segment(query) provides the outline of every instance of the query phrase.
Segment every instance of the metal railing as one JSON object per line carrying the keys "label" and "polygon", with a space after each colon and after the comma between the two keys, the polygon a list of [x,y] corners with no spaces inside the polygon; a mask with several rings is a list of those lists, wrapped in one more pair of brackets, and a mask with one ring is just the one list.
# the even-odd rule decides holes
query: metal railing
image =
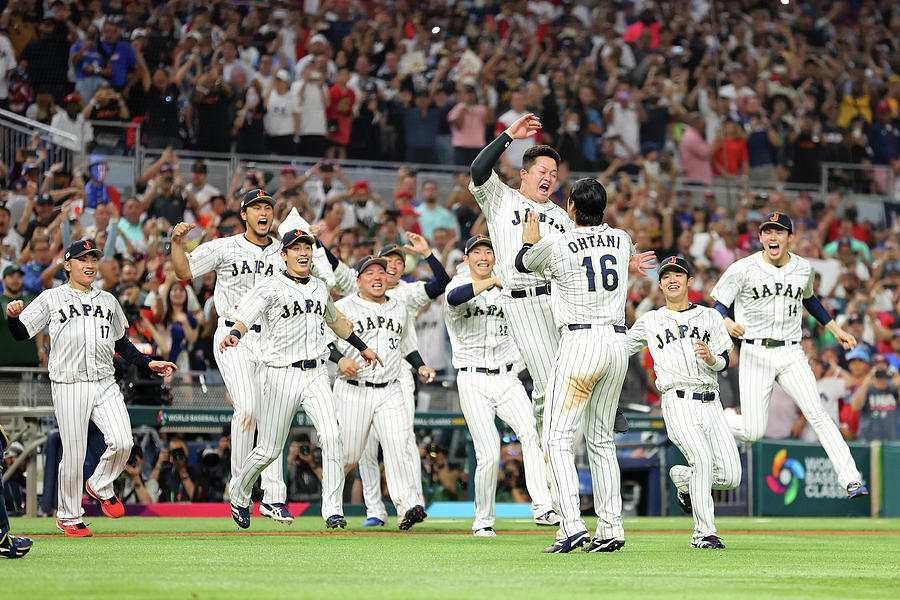
{"label": "metal railing", "polygon": [[[63,162],[69,170],[84,160],[83,140],[70,133],[44,124],[7,110],[0,109],[0,155],[10,168],[14,162],[17,149],[32,149],[33,138],[37,133],[38,139],[42,142],[47,156],[38,166],[45,171],[51,165],[57,162]],[[81,148],[81,151],[74,151],[61,142],[66,142],[68,146]]]}

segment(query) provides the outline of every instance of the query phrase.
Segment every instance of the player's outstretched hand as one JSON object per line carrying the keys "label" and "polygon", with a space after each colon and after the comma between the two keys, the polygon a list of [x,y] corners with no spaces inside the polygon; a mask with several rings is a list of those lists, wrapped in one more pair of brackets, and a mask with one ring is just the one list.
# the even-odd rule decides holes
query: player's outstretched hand
{"label": "player's outstretched hand", "polygon": [[715,365],[715,359],[706,343],[701,340],[695,340],[695,355],[701,359],[709,365]]}
{"label": "player's outstretched hand", "polygon": [[541,238],[539,231],[539,218],[534,211],[529,211],[524,215],[522,239],[523,244],[536,244]]}
{"label": "player's outstretched hand", "polygon": [[541,120],[531,112],[522,116],[506,129],[507,134],[514,139],[522,139],[536,135],[542,128]]}
{"label": "player's outstretched hand", "polygon": [[7,306],[6,313],[8,318],[15,318],[19,316],[22,312],[24,308],[24,302],[20,300],[10,302]]}
{"label": "player's outstretched hand", "polygon": [[327,229],[327,225],[323,222],[322,222],[309,226],[309,231],[312,235],[317,237]]}
{"label": "player's outstretched hand", "polygon": [[427,239],[420,235],[412,232],[405,232],[406,236],[411,243],[404,246],[404,247],[413,251],[426,257],[432,253]]}
{"label": "player's outstretched hand", "polygon": [[836,331],[833,332],[837,340],[845,350],[849,350],[857,345],[857,341],[855,337],[841,328],[836,328]]}
{"label": "player's outstretched hand", "polygon": [[643,277],[646,276],[646,270],[652,268],[655,260],[655,253],[652,251],[647,251],[634,254],[629,261],[629,273]]}
{"label": "player's outstretched hand", "polygon": [[352,376],[358,372],[362,367],[352,359],[346,357],[342,357],[338,363],[338,369],[346,376]]}
{"label": "player's outstretched hand", "polygon": [[151,361],[148,365],[150,369],[163,377],[167,377],[172,374],[173,371],[177,369],[177,367],[174,363],[166,361]]}
{"label": "player's outstretched hand", "polygon": [[725,318],[725,324],[726,328],[730,336],[736,338],[741,338],[745,332],[745,328],[741,325],[729,318]]}
{"label": "player's outstretched hand", "polygon": [[376,363],[383,367],[384,365],[382,360],[374,351],[368,348],[362,352],[361,355],[365,362],[365,367],[374,367]]}
{"label": "player's outstretched hand", "polygon": [[435,371],[429,367],[422,365],[424,366],[419,367],[418,372],[419,376],[423,379],[425,383],[432,383],[436,375]]}
{"label": "player's outstretched hand", "polygon": [[232,347],[236,346],[239,342],[239,338],[233,335],[227,335],[222,341],[219,345],[220,352],[224,352],[226,347]]}
{"label": "player's outstretched hand", "polygon": [[179,222],[174,228],[172,232],[172,243],[179,243],[183,241],[187,233],[196,227],[196,225],[191,223]]}

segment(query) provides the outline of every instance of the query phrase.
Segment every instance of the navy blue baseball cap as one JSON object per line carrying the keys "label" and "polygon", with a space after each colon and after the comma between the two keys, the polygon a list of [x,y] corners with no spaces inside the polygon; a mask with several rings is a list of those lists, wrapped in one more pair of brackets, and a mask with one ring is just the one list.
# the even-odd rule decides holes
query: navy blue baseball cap
{"label": "navy blue baseball cap", "polygon": [[465,246],[465,254],[467,254],[475,247],[480,244],[486,245],[493,248],[491,238],[485,235],[479,234],[480,235],[473,236],[468,239]]}
{"label": "navy blue baseball cap", "polygon": [[388,255],[394,253],[398,255],[405,260],[405,255],[402,246],[398,244],[388,244],[381,248],[378,254],[378,258],[384,258]]}
{"label": "navy blue baseball cap", "polygon": [[355,268],[357,273],[357,278],[361,275],[365,269],[374,264],[379,265],[383,268],[386,268],[387,262],[382,256],[368,255],[359,260]]}
{"label": "navy blue baseball cap", "polygon": [[73,258],[78,258],[86,255],[93,254],[99,258],[102,257],[102,250],[98,249],[96,244],[93,240],[86,239],[73,242],[68,248],[63,259],[67,261]]}
{"label": "navy blue baseball cap", "polygon": [[672,269],[675,269],[684,272],[689,277],[693,276],[691,267],[687,260],[679,256],[672,256],[662,260],[658,269],[658,276],[660,281],[665,271]]}
{"label": "navy blue baseball cap", "polygon": [[245,193],[241,201],[240,208],[242,210],[255,203],[260,202],[265,202],[274,207],[275,203],[274,199],[261,189],[254,189]]}
{"label": "navy blue baseball cap", "polygon": [[775,211],[776,212],[769,213],[759,225],[759,230],[760,232],[767,227],[773,226],[782,228],[786,230],[791,234],[793,230],[792,222],[790,218],[786,213]]}
{"label": "navy blue baseball cap", "polygon": [[294,244],[298,242],[304,242],[314,246],[317,240],[312,234],[300,229],[294,229],[287,232],[282,239],[282,248],[286,249]]}

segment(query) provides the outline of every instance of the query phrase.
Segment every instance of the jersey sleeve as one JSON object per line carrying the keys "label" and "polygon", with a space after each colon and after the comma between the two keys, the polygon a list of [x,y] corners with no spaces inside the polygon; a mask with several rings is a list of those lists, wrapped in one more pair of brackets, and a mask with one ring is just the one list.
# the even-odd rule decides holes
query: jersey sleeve
{"label": "jersey sleeve", "polygon": [[403,301],[412,308],[414,313],[420,308],[424,307],[430,304],[432,300],[428,295],[425,287],[426,283],[420,281],[405,287],[405,289]]}
{"label": "jersey sleeve", "polygon": [[725,326],[724,320],[714,309],[708,309],[707,312],[709,323],[710,340],[708,344],[711,354],[717,356],[726,353],[730,354],[733,348],[733,342]]}
{"label": "jersey sleeve", "polygon": [[50,319],[51,309],[48,302],[48,294],[45,292],[40,294],[37,298],[27,305],[19,316],[20,320],[26,328],[30,338],[33,337],[47,326]]}
{"label": "jersey sleeve", "polygon": [[257,323],[266,307],[269,297],[269,286],[265,284],[269,281],[266,278],[250,290],[239,302],[233,313],[235,320],[244,323],[248,328]]}
{"label": "jersey sleeve", "polygon": [[125,335],[129,328],[129,325],[123,309],[118,301],[113,298],[114,308],[114,312],[112,326],[113,340],[119,340]]}
{"label": "jersey sleeve", "polygon": [[551,266],[551,259],[553,250],[557,236],[548,236],[541,239],[526,252],[523,258],[524,265],[530,270],[534,272],[544,274],[547,269]]}
{"label": "jersey sleeve", "polygon": [[[468,284],[472,283],[467,277],[457,276],[452,279],[445,290],[445,297],[446,299],[452,290]],[[462,314],[471,300],[468,302],[463,302],[455,306],[451,305],[450,302],[444,302],[446,309],[452,314]]]}
{"label": "jersey sleeve", "polygon": [[326,323],[334,323],[337,319],[337,314],[333,299],[326,289],[326,301],[325,316],[324,316]]}
{"label": "jersey sleeve", "polygon": [[469,190],[475,198],[485,216],[488,221],[492,220],[497,213],[504,194],[509,188],[501,182],[496,172],[492,170],[491,174],[487,181],[479,186],[474,185],[474,182],[470,181],[469,186]]}
{"label": "jersey sleeve", "polygon": [[334,272],[334,276],[335,284],[333,288],[335,292],[342,296],[349,296],[356,293],[358,290],[355,273],[353,269],[340,260],[338,266]]}
{"label": "jersey sleeve", "polygon": [[737,262],[727,268],[711,291],[710,295],[717,301],[721,303],[727,307],[733,304],[738,295],[743,284],[745,270],[741,263]]}
{"label": "jersey sleeve", "polygon": [[189,265],[193,278],[199,277],[216,269],[222,259],[222,243],[217,240],[215,240],[201,244],[187,255]]}
{"label": "jersey sleeve", "polygon": [[648,327],[646,315],[643,315],[637,319],[631,328],[627,331],[626,340],[629,356],[630,356],[642,350],[648,346]]}
{"label": "jersey sleeve", "polygon": [[808,278],[806,283],[803,289],[803,300],[808,299],[814,295],[814,288],[815,270],[810,267]]}

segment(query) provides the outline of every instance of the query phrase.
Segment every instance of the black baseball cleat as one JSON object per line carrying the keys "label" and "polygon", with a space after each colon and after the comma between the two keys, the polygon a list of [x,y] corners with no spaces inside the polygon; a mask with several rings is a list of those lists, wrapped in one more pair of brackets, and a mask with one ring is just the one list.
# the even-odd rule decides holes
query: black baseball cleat
{"label": "black baseball cleat", "polygon": [[690,494],[677,491],[677,499],[678,503],[682,510],[686,515],[692,515],[693,512]]}
{"label": "black baseball cleat", "polygon": [[33,541],[29,538],[13,536],[4,531],[0,537],[0,558],[5,558],[14,559],[23,557],[30,551],[33,545]]}
{"label": "black baseball cleat", "polygon": [[244,529],[249,528],[250,524],[250,512],[249,507],[242,507],[232,504],[231,506],[232,518],[238,526]]}
{"label": "black baseball cleat", "polygon": [[399,529],[406,531],[410,529],[414,524],[422,522],[427,516],[427,515],[424,509],[421,505],[416,505],[407,511],[399,525]]}
{"label": "black baseball cleat", "polygon": [[697,542],[692,542],[691,545],[694,548],[719,549],[725,549],[725,546],[721,539],[714,535],[710,535],[703,538]]}
{"label": "black baseball cleat", "polygon": [[624,414],[618,407],[616,410],[614,425],[614,432],[620,434],[627,433],[629,429],[629,425],[627,420]]}
{"label": "black baseball cleat", "polygon": [[596,536],[589,545],[582,547],[582,551],[587,553],[602,552],[613,552],[622,548],[625,544],[625,540],[614,538],[600,540]]}
{"label": "black baseball cleat", "polygon": [[575,549],[586,545],[590,543],[590,534],[586,531],[582,531],[571,536],[565,539],[556,539],[552,545],[542,549],[542,553],[568,553]]}
{"label": "black baseball cleat", "polygon": [[326,527],[330,529],[335,529],[339,527],[343,529],[346,527],[347,523],[346,519],[341,515],[332,515],[326,519]]}

